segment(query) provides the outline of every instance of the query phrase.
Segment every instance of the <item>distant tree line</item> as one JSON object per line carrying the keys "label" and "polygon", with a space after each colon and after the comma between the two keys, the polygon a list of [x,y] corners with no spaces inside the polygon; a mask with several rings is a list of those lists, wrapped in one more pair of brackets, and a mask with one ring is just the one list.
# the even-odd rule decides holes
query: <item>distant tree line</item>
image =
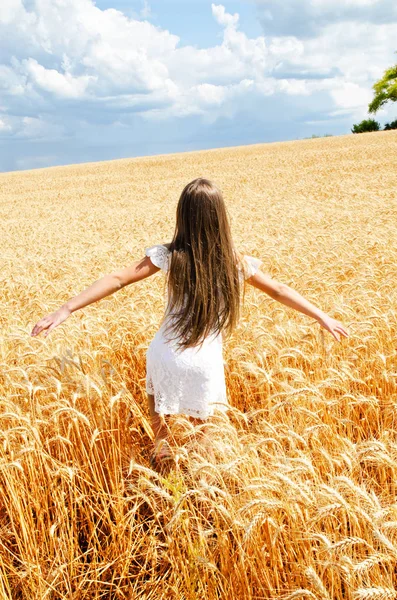
{"label": "distant tree line", "polygon": [[[375,113],[385,104],[390,101],[395,103],[397,100],[397,63],[396,65],[386,70],[383,75],[382,78],[373,85],[374,97],[370,103],[368,109],[368,113]],[[380,123],[374,119],[368,118],[357,124],[353,124],[352,133],[360,133],[374,131],[379,131],[381,128]],[[384,130],[388,130],[397,129],[397,119],[389,123],[385,124]]]}
{"label": "distant tree line", "polygon": [[326,133],[322,135],[314,134],[312,134],[312,135],[308,137],[304,137],[303,139],[314,139],[324,137],[333,137],[333,134],[327,133]]}
{"label": "distant tree line", "polygon": [[[352,130],[351,128],[352,133],[361,133],[375,131],[380,131],[381,127],[379,122],[373,119],[366,119],[357,124],[354,124]],[[386,123],[383,130],[388,130],[397,129],[397,119],[390,123]]]}

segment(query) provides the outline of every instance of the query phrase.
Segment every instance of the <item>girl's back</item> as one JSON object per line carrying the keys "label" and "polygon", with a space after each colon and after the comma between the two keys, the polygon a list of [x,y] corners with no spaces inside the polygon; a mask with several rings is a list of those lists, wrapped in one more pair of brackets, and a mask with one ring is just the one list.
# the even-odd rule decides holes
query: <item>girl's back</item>
{"label": "girl's back", "polygon": [[213,414],[215,408],[225,412],[228,406],[225,382],[221,335],[230,333],[238,322],[240,307],[240,300],[244,279],[254,274],[261,264],[260,260],[248,256],[242,257],[236,250],[232,241],[228,217],[221,192],[208,180],[199,178],[185,186],[178,203],[176,226],[172,241],[167,244],[157,244],[144,250],[152,262],[166,274],[167,280],[168,301],[163,321],[147,351],[147,393],[154,396],[155,409],[157,413],[170,414],[183,413],[204,419]]}

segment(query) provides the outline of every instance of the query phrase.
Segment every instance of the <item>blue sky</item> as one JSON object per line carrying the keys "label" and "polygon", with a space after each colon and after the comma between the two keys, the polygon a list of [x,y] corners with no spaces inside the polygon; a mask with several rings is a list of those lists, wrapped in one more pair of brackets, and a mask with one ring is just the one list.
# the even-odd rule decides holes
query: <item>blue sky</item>
{"label": "blue sky", "polygon": [[[211,47],[222,41],[222,31],[212,15],[211,8],[212,0],[152,0],[146,3],[148,17],[151,23],[159,27],[166,29],[179,36],[181,45],[195,45],[201,48]],[[256,37],[263,34],[262,26],[257,16],[256,4],[253,0],[249,1],[234,0],[224,5],[229,13],[239,13],[241,29],[250,37]],[[102,9],[115,8],[134,18],[141,18],[145,13],[145,3],[140,0],[96,0],[96,6]]]}
{"label": "blue sky", "polygon": [[[302,138],[327,133],[335,135],[349,133],[352,124],[366,117],[373,84],[386,68],[397,62],[397,3],[389,0],[232,0],[219,3],[202,0],[13,0],[1,0],[0,12],[0,172],[74,163]],[[388,105],[375,117],[382,123],[397,117],[397,105]]]}

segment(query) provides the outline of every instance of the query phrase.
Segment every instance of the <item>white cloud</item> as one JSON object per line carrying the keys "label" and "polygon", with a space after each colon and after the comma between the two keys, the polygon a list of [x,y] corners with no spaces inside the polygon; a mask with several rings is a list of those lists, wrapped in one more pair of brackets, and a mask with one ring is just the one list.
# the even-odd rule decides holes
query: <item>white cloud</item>
{"label": "white cloud", "polygon": [[0,132],[4,132],[11,131],[12,129],[10,125],[6,123],[6,121],[5,120],[0,118]]}
{"label": "white cloud", "polygon": [[363,103],[367,104],[370,102],[372,95],[367,89],[363,88],[357,84],[350,82],[343,82],[338,86],[331,90],[331,95],[335,100],[336,104],[342,108],[358,108],[362,107]]}
{"label": "white cloud", "polygon": [[21,0],[2,0],[0,7],[0,23],[7,25],[15,21],[21,17],[25,12],[23,5]]}
{"label": "white cloud", "polygon": [[24,63],[26,73],[31,76],[31,81],[39,88],[62,98],[79,98],[84,96],[87,90],[89,83],[97,80],[97,76],[89,75],[83,75],[78,77],[74,77],[68,72],[61,73],[54,69],[47,69],[41,65],[33,58],[28,58]]}
{"label": "white cloud", "polygon": [[196,90],[200,99],[204,102],[209,105],[221,105],[225,98],[226,90],[225,86],[218,86],[211,84],[204,83],[197,86]]}
{"label": "white cloud", "polygon": [[226,13],[224,5],[219,5],[211,4],[212,12],[217,21],[221,26],[228,27],[236,27],[239,20],[239,16],[237,12],[233,15]]}

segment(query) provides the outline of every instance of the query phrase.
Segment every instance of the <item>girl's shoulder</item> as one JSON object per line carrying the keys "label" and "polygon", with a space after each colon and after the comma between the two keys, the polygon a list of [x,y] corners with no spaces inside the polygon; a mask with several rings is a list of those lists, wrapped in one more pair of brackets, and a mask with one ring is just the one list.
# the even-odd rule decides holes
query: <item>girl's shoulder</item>
{"label": "girl's shoulder", "polygon": [[162,244],[156,244],[152,246],[145,248],[145,255],[150,257],[152,263],[163,271],[167,273],[169,266],[169,259],[171,253],[169,249],[171,243],[166,243]]}
{"label": "girl's shoulder", "polygon": [[237,266],[239,273],[241,279],[248,279],[254,275],[255,275],[261,265],[262,265],[263,261],[253,256],[244,254],[234,249],[237,257]]}

